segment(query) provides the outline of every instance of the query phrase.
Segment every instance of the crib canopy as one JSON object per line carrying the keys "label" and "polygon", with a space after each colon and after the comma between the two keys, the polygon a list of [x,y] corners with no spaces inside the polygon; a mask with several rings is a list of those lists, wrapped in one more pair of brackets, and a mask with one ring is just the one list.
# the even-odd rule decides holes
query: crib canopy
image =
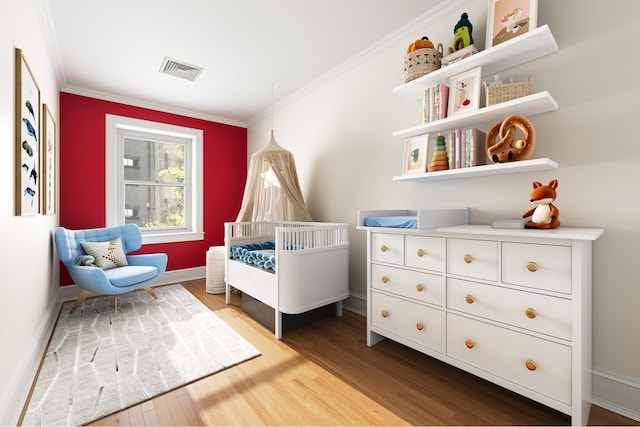
{"label": "crib canopy", "polygon": [[236,221],[277,221],[281,220],[294,221],[313,221],[305,206],[304,200],[299,183],[294,159],[292,153],[278,145],[271,129],[269,142],[261,149],[252,155],[247,177],[241,209]]}

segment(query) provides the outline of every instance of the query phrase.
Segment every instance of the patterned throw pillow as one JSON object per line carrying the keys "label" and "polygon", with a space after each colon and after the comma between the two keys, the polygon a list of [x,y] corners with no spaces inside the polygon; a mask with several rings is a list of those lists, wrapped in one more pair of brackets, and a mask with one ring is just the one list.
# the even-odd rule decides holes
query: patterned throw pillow
{"label": "patterned throw pillow", "polygon": [[94,264],[98,267],[104,270],[117,267],[128,265],[120,237],[108,242],[90,242],[84,241],[80,243],[87,254],[93,256],[95,260]]}

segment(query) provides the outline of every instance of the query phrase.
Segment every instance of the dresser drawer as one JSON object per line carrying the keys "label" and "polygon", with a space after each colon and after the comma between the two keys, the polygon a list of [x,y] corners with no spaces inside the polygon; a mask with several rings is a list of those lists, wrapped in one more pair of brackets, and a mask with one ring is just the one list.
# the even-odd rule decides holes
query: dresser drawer
{"label": "dresser drawer", "polygon": [[404,252],[403,235],[397,234],[372,233],[371,242],[371,257],[372,261],[382,262],[402,265],[404,260]]}
{"label": "dresser drawer", "polygon": [[502,281],[506,283],[571,294],[571,247],[563,246],[502,242]]}
{"label": "dresser drawer", "polygon": [[468,281],[449,278],[447,282],[447,307],[452,309],[552,336],[571,341],[571,301],[567,299],[472,282]]}
{"label": "dresser drawer", "polygon": [[414,303],[376,292],[371,292],[371,298],[372,310],[370,322],[374,326],[438,352],[443,353],[443,314],[441,310]]}
{"label": "dresser drawer", "polygon": [[388,291],[409,298],[434,304],[441,306],[444,304],[444,278],[441,276],[419,272],[411,271],[384,265],[371,264],[371,284],[373,288]]}
{"label": "dresser drawer", "polygon": [[449,238],[447,241],[447,272],[451,274],[461,275],[469,277],[497,281],[498,266],[497,262],[498,256],[498,243],[494,241],[462,239]]}
{"label": "dresser drawer", "polygon": [[444,258],[445,254],[444,245],[444,238],[419,236],[408,236],[405,237],[405,265],[411,267],[442,272],[444,267]]}
{"label": "dresser drawer", "polygon": [[535,391],[567,405],[571,405],[571,348],[567,346],[467,318],[449,313],[447,317],[447,355],[460,361],[519,385]]}

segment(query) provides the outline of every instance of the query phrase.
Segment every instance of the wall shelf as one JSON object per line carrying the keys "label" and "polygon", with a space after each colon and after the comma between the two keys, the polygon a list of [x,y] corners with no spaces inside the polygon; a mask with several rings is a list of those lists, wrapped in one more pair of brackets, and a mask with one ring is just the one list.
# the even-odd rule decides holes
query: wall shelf
{"label": "wall shelf", "polygon": [[517,111],[517,115],[529,116],[557,110],[559,106],[548,91],[544,91],[505,102],[462,113],[443,119],[400,130],[393,133],[394,137],[408,138],[426,134],[453,130],[459,128],[471,128],[494,124],[495,122],[502,121],[507,117]]}
{"label": "wall shelf", "polygon": [[410,174],[392,177],[394,181],[415,182],[423,182],[449,180],[474,177],[496,175],[535,171],[553,170],[558,168],[558,164],[553,160],[546,158],[527,160],[463,168],[432,172]]}
{"label": "wall shelf", "polygon": [[531,61],[555,52],[559,49],[548,25],[544,25],[518,37],[477,53],[465,59],[434,71],[393,89],[393,93],[411,101],[421,100],[425,89],[439,83],[449,84],[451,77],[481,65],[483,76],[488,76],[509,68]]}

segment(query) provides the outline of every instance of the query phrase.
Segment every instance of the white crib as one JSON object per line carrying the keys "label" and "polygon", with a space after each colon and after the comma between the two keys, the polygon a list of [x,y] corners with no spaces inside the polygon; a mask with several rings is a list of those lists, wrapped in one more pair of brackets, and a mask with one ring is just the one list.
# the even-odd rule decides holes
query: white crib
{"label": "white crib", "polygon": [[[336,302],[336,312],[339,317],[342,313],[342,301],[349,297],[348,280],[348,225],[340,223],[302,222],[239,222],[225,223],[225,266],[226,302],[230,305],[230,289],[233,287],[275,309],[275,335],[277,339],[282,339],[282,313],[291,314],[298,314]],[[275,271],[270,271],[230,258],[231,246],[265,242],[275,240]]]}

